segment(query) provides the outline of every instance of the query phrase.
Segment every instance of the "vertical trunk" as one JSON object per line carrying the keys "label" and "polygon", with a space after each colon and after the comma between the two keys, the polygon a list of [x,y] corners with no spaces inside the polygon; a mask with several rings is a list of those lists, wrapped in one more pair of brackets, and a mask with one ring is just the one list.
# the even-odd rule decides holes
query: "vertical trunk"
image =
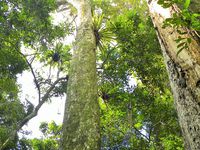
{"label": "vertical trunk", "polygon": [[71,67],[69,75],[69,79],[67,93],[67,98],[65,106],[65,110],[63,126],[63,137],[61,143],[61,150],[81,150],[85,149],[90,150],[96,150],[100,149],[100,145],[99,120],[99,108],[97,98],[97,90],[96,67],[96,59],[95,48],[96,50],[95,38],[93,32],[93,26],[92,22],[91,9],[90,5],[89,0],[77,0],[78,9],[78,28],[77,32],[76,41],[74,45],[74,50],[71,62]]}
{"label": "vertical trunk", "polygon": [[189,33],[184,35],[186,39],[187,38],[191,38],[193,42],[189,45],[189,49],[183,49],[177,57],[177,44],[175,41],[179,35],[175,29],[168,27],[164,29],[162,27],[163,22],[166,18],[171,17],[174,12],[175,6],[171,8],[164,9],[157,4],[156,0],[148,1],[150,12],[151,17],[157,31],[158,38],[162,48],[164,57],[168,72],[170,80],[171,87],[174,97],[174,101],[183,135],[185,142],[185,148],[188,150],[200,150],[200,46]]}

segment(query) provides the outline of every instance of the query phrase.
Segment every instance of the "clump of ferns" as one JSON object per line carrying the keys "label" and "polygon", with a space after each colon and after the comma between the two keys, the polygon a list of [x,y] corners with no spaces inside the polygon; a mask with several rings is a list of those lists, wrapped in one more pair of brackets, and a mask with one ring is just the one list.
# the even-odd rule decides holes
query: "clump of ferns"
{"label": "clump of ferns", "polygon": [[71,47],[68,45],[64,45],[61,43],[56,43],[56,45],[51,47],[52,48],[47,49],[44,51],[43,52],[43,60],[46,66],[50,65],[54,67],[56,67],[60,64],[58,63],[64,63],[65,61],[69,61],[71,57],[70,51]]}
{"label": "clump of ferns", "polygon": [[70,63],[69,63],[71,58],[71,54],[70,49],[72,48],[68,45],[64,45],[61,43],[56,43],[56,45],[55,45],[50,48],[45,50],[42,54],[42,59],[41,57],[40,62],[42,62],[44,67],[49,67],[48,78],[50,78],[52,71],[52,69],[57,69],[57,78],[59,74],[59,73],[64,71],[66,72],[69,67]]}
{"label": "clump of ferns", "polygon": [[105,19],[103,14],[99,15],[93,14],[93,28],[96,41],[97,50],[98,48],[101,52],[105,47],[107,47],[108,44],[112,42],[115,38],[114,34],[110,31],[109,30],[106,26],[107,22],[106,23],[106,19]]}

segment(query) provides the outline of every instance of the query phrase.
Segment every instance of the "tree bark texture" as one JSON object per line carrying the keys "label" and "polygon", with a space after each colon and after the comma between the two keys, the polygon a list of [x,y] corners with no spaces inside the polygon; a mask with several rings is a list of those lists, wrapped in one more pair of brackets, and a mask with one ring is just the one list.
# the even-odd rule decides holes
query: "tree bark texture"
{"label": "tree bark texture", "polygon": [[78,23],[76,39],[74,46],[72,59],[70,65],[69,80],[67,90],[67,97],[65,107],[64,119],[63,124],[63,136],[61,142],[61,150],[100,150],[100,142],[99,119],[99,107],[97,99],[97,88],[96,65],[96,44],[94,35],[90,3],[89,0],[78,0],[77,3],[78,19]]}
{"label": "tree bark texture", "polygon": [[196,41],[194,37],[188,29],[178,29],[183,31],[188,33],[180,36],[185,36],[183,38],[191,38],[193,42],[189,45],[189,49],[185,49],[177,55],[178,50],[176,41],[174,40],[178,39],[179,34],[175,29],[170,27],[162,28],[163,22],[165,19],[171,17],[176,10],[176,6],[165,9],[158,5],[156,0],[147,1],[148,3],[151,17],[154,24],[163,53],[164,58],[167,69],[169,75],[170,83],[174,98],[175,107],[177,111],[178,117],[185,143],[185,148],[188,150],[200,150],[200,44]]}

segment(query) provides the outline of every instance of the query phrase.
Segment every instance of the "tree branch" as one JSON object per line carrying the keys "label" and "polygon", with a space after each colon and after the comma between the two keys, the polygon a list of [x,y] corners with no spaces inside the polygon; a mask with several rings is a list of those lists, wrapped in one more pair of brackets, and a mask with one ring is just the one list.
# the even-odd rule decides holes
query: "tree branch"
{"label": "tree branch", "polygon": [[39,102],[41,98],[41,92],[39,84],[36,77],[35,73],[31,64],[32,63],[29,63],[28,59],[26,57],[22,52],[18,51],[23,57],[25,60],[27,64],[30,69],[33,76],[35,85],[38,91],[38,98]]}
{"label": "tree branch", "polygon": [[51,91],[55,88],[56,84],[62,80],[65,80],[69,78],[67,77],[63,78],[60,78],[55,81],[49,88],[42,98],[41,100],[35,108],[34,111],[23,119],[18,126],[18,130],[22,128],[29,120],[36,116],[38,112],[42,105],[46,102],[49,97]]}
{"label": "tree branch", "polygon": [[48,89],[47,91],[42,98],[41,101],[39,101],[38,105],[34,108],[33,112],[24,117],[25,118],[21,121],[19,123],[15,129],[13,129],[13,130],[10,134],[8,138],[3,144],[0,148],[0,150],[3,150],[9,141],[13,139],[19,130],[30,120],[36,116],[38,112],[41,107],[47,100],[48,99],[51,92],[55,87],[57,83],[58,83],[62,80],[68,80],[68,76],[66,77],[60,78],[55,81]]}

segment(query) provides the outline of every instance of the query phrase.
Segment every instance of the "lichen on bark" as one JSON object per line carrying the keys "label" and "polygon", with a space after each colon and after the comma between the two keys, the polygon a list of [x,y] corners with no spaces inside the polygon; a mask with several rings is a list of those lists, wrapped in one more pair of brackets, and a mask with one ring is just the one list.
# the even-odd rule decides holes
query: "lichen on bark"
{"label": "lichen on bark", "polygon": [[96,150],[100,149],[100,143],[99,120],[99,107],[97,99],[97,88],[96,65],[96,52],[95,54],[96,44],[93,29],[91,10],[90,4],[88,0],[80,0],[78,12],[78,18],[79,23],[77,32],[76,41],[74,45],[74,50],[71,62],[69,77],[68,87],[67,92],[67,97],[65,107],[65,111],[63,125],[63,134],[61,144],[61,150]]}
{"label": "lichen on bark", "polygon": [[[157,4],[157,0],[153,0],[149,2],[149,8],[151,17],[157,32],[158,38],[161,45],[166,66],[168,71],[170,82],[171,87],[174,97],[175,108],[176,108],[179,120],[180,128],[181,126],[183,136],[185,140],[185,148],[188,150],[200,150],[200,89],[197,83],[199,82],[200,78],[200,45],[189,33],[184,35],[186,39],[187,38],[191,38],[192,41],[188,49],[185,49],[177,55],[178,50],[177,45],[175,41],[180,35],[175,29],[170,27],[162,28],[163,22],[167,17],[171,17],[175,12],[174,7],[171,7],[166,9],[162,8]],[[187,31],[184,29],[179,29],[183,32]]]}

